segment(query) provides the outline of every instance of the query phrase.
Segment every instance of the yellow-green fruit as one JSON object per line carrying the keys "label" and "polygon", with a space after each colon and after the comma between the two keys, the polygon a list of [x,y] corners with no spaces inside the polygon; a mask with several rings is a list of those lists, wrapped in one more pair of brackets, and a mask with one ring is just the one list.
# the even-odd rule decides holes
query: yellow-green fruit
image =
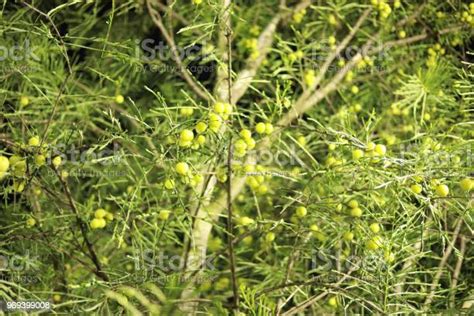
{"label": "yellow-green fruit", "polygon": [[252,138],[251,131],[247,129],[242,129],[240,132],[240,136],[245,140],[250,139]]}
{"label": "yellow-green fruit", "polygon": [[104,228],[106,226],[106,222],[105,219],[101,218],[94,218],[90,223],[90,227],[93,229],[97,229]]}
{"label": "yellow-green fruit", "polygon": [[359,204],[357,200],[351,200],[348,202],[348,206],[351,208],[356,208],[360,205]]}
{"label": "yellow-green fruit", "polygon": [[247,149],[249,149],[250,150],[255,148],[256,144],[255,140],[252,138],[247,138],[249,139],[245,139],[245,143],[247,144]]}
{"label": "yellow-green fruit", "polygon": [[359,149],[356,149],[352,151],[352,158],[355,160],[362,159],[360,158],[364,157],[364,153],[363,151]]}
{"label": "yellow-green fruit", "polygon": [[9,159],[8,158],[4,156],[0,156],[0,172],[5,172],[9,169],[10,163]]}
{"label": "yellow-green fruit", "polygon": [[372,223],[369,227],[372,232],[376,234],[380,232],[380,225],[377,223]]}
{"label": "yellow-green fruit", "polygon": [[462,179],[459,184],[462,190],[468,192],[474,187],[474,181],[469,178],[464,178],[466,179]]}
{"label": "yellow-green fruit", "polygon": [[247,226],[253,224],[255,221],[252,219],[246,216],[242,217],[238,219],[239,224],[244,225],[242,226]]}
{"label": "yellow-green fruit", "polygon": [[386,146],[381,144],[377,144],[374,149],[374,152],[379,155],[381,156],[385,155],[386,151]]}
{"label": "yellow-green fruit", "polygon": [[214,111],[219,114],[224,113],[225,108],[224,103],[220,102],[217,102],[214,106]]}
{"label": "yellow-green fruit", "polygon": [[348,231],[349,232],[345,232],[343,235],[343,239],[347,241],[352,241],[354,237],[354,234],[352,232]]}
{"label": "yellow-green fruit", "polygon": [[116,103],[121,104],[124,102],[124,96],[119,94],[117,96],[116,94],[115,101]]}
{"label": "yellow-green fruit", "polygon": [[40,138],[38,136],[35,136],[31,137],[28,141],[28,145],[31,146],[36,147],[40,145]]}
{"label": "yellow-green fruit", "polygon": [[167,210],[161,210],[159,213],[158,218],[161,220],[167,220],[169,218],[171,211]]}
{"label": "yellow-green fruit", "polygon": [[220,116],[216,114],[212,113],[210,114],[209,115],[209,126],[212,131],[217,132],[222,124],[222,120]]}
{"label": "yellow-green fruit", "polygon": [[395,255],[391,252],[390,251],[386,251],[384,254],[384,259],[389,263],[391,263],[395,261]]}
{"label": "yellow-green fruit", "polygon": [[195,130],[196,128],[197,133],[202,134],[200,133],[204,133],[207,129],[207,127],[208,127],[206,123],[202,122],[198,122],[196,125]]}
{"label": "yellow-green fruit", "polygon": [[367,241],[366,245],[369,250],[375,250],[379,249],[382,245],[383,241],[381,237],[379,236],[377,236]]}
{"label": "yellow-green fruit", "polygon": [[265,241],[271,243],[269,242],[273,242],[276,236],[275,237],[275,233],[271,232],[270,232],[268,233],[267,233],[265,237]]}
{"label": "yellow-green fruit", "polygon": [[445,197],[448,196],[449,192],[449,187],[447,185],[441,184],[439,185],[437,185],[435,189],[437,195],[441,197]]}
{"label": "yellow-green fruit", "polygon": [[298,144],[302,145],[300,146],[305,146],[307,142],[305,137],[303,136],[299,136],[297,139]]}
{"label": "yellow-green fruit", "polygon": [[253,242],[253,237],[251,236],[247,236],[243,238],[242,241],[245,245],[251,245]]}
{"label": "yellow-green fruit", "polygon": [[13,190],[18,193],[23,191],[25,187],[26,182],[24,181],[14,181],[13,184]]}
{"label": "yellow-green fruit", "polygon": [[304,206],[300,206],[296,208],[296,215],[301,218],[306,216],[307,214],[307,210]]}
{"label": "yellow-green fruit", "polygon": [[164,187],[169,190],[171,190],[175,188],[175,181],[171,179],[166,179],[164,183]]}
{"label": "yellow-green fruit", "polygon": [[214,285],[215,290],[220,291],[224,290],[228,288],[230,284],[230,280],[227,278],[220,278]]}
{"label": "yellow-green fruit", "polygon": [[53,166],[57,168],[58,167],[61,165],[62,159],[60,156],[55,156],[57,157],[53,158],[52,162]]}
{"label": "yellow-green fruit", "polygon": [[316,80],[316,78],[314,70],[309,70],[304,74],[304,78],[303,78],[306,85],[306,86],[311,87],[315,84]]}
{"label": "yellow-green fruit", "polygon": [[201,4],[203,0],[192,0],[193,4],[197,5]]}
{"label": "yellow-green fruit", "polygon": [[107,212],[105,216],[106,219],[110,221],[111,221],[115,218],[114,217],[113,213]]}
{"label": "yellow-green fruit", "polygon": [[420,194],[422,191],[422,186],[419,184],[414,184],[410,186],[410,190],[414,193],[416,194]]}
{"label": "yellow-green fruit", "polygon": [[265,123],[261,122],[260,122],[258,123],[257,123],[255,127],[255,131],[259,134],[261,134],[265,133],[266,127],[265,128]]}
{"label": "yellow-green fruit", "polygon": [[234,147],[236,151],[245,151],[247,149],[247,145],[245,141],[241,139],[239,139],[234,143]]}
{"label": "yellow-green fruit", "polygon": [[351,92],[354,94],[357,94],[359,92],[359,88],[355,85],[354,84],[351,88]]}
{"label": "yellow-green fruit", "polygon": [[183,162],[180,162],[176,164],[175,169],[178,174],[185,175],[189,172],[189,167],[187,163]]}
{"label": "yellow-green fruit", "polygon": [[185,129],[180,134],[180,140],[183,142],[189,142],[193,140],[194,138],[194,134],[191,130]]}
{"label": "yellow-green fruit", "polygon": [[35,162],[37,166],[41,166],[45,165],[46,161],[46,157],[44,155],[40,154],[35,156]]}
{"label": "yellow-green fruit", "polygon": [[314,224],[310,226],[310,230],[314,232],[319,231],[319,229],[318,225]]}
{"label": "yellow-green fruit", "polygon": [[362,209],[361,209],[357,207],[356,208],[352,208],[350,211],[350,215],[353,217],[361,217],[362,215]]}
{"label": "yellow-green fruit", "polygon": [[105,209],[100,208],[96,210],[94,214],[95,218],[103,218],[105,217],[107,213]]}
{"label": "yellow-green fruit", "polygon": [[35,226],[36,222],[37,221],[33,218],[31,217],[27,219],[26,224],[27,227],[31,227]]}
{"label": "yellow-green fruit", "polygon": [[189,107],[184,107],[180,109],[180,114],[183,116],[190,116],[192,115],[194,111],[193,108]]}
{"label": "yellow-green fruit", "polygon": [[265,133],[267,134],[271,134],[273,132],[274,128],[272,124],[270,123],[265,123]]}
{"label": "yellow-green fruit", "polygon": [[196,138],[196,142],[200,145],[204,145],[206,141],[206,137],[204,135],[200,135]]}
{"label": "yellow-green fruit", "polygon": [[258,189],[258,193],[264,195],[262,194],[266,194],[268,191],[268,187],[266,185],[262,184],[263,185],[260,185]]}
{"label": "yellow-green fruit", "polygon": [[337,307],[337,298],[333,296],[334,297],[329,298],[328,303],[329,306],[333,307]]}
{"label": "yellow-green fruit", "polygon": [[60,302],[62,298],[61,299],[61,295],[57,294],[54,294],[53,296],[53,300],[55,303],[59,303]]}
{"label": "yellow-green fruit", "polygon": [[27,106],[29,103],[29,98],[26,96],[21,96],[20,99],[20,105],[23,106]]}

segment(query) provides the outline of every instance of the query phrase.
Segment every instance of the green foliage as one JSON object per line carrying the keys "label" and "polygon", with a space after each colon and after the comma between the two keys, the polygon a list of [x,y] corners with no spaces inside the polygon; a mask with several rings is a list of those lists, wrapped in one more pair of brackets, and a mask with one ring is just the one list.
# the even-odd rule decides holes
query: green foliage
{"label": "green foliage", "polygon": [[[155,1],[35,1],[24,3],[4,0],[1,7],[0,32],[0,196],[0,299],[6,301],[51,301],[53,313],[154,315],[209,314],[281,315],[334,313],[363,314],[468,312],[473,306],[472,190],[474,77],[471,50],[474,4],[452,1],[232,1],[202,0],[165,2]],[[229,90],[227,66],[232,70]]]}

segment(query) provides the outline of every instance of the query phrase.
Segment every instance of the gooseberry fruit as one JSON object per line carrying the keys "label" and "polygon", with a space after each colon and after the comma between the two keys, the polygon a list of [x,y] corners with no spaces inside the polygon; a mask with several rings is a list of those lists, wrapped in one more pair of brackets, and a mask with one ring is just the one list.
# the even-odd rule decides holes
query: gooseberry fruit
{"label": "gooseberry fruit", "polygon": [[199,124],[198,122],[195,128],[197,132],[198,133],[200,134],[205,132],[207,129],[207,124],[203,122],[199,122]]}
{"label": "gooseberry fruit", "polygon": [[189,107],[184,107],[180,109],[180,114],[183,116],[190,116],[192,115],[194,111],[193,108]]}
{"label": "gooseberry fruit", "polygon": [[443,197],[444,197],[448,196],[449,192],[449,188],[448,186],[444,184],[441,184],[436,186],[435,190],[438,196]]}
{"label": "gooseberry fruit", "polygon": [[259,134],[261,134],[265,133],[266,128],[265,123],[261,122],[257,123],[255,127],[255,131]]}
{"label": "gooseberry fruit", "polygon": [[90,223],[90,227],[93,229],[97,229],[104,228],[106,225],[106,221],[102,218],[94,218]]}
{"label": "gooseberry fruit", "polygon": [[359,149],[356,149],[352,151],[352,158],[355,160],[361,159],[364,155],[364,152],[363,151]]}
{"label": "gooseberry fruit", "polygon": [[296,208],[296,215],[301,218],[306,216],[307,214],[307,210],[304,206],[300,206]]}
{"label": "gooseberry fruit", "polygon": [[377,223],[372,223],[369,227],[372,232],[376,234],[380,232],[380,225]]}
{"label": "gooseberry fruit", "polygon": [[356,208],[360,205],[359,204],[357,200],[351,200],[348,202],[348,206],[351,208]]}
{"label": "gooseberry fruit", "polygon": [[34,147],[36,147],[40,145],[40,140],[38,136],[35,136],[31,137],[28,141],[28,145]]}
{"label": "gooseberry fruit", "polygon": [[27,219],[26,224],[27,227],[31,227],[35,226],[36,222],[37,221],[33,218],[31,217]]}
{"label": "gooseberry fruit", "polygon": [[27,106],[29,103],[29,98],[26,96],[21,96],[20,99],[20,105],[23,106]]}
{"label": "gooseberry fruit", "polygon": [[9,159],[4,156],[0,156],[0,172],[6,172],[8,169],[10,165]]}
{"label": "gooseberry fruit", "polygon": [[124,96],[119,94],[117,96],[116,94],[115,101],[117,104],[122,104],[124,101]]}
{"label": "gooseberry fruit", "polygon": [[96,210],[94,214],[95,218],[103,218],[105,217],[107,213],[104,209],[100,208]]}
{"label": "gooseberry fruit", "polygon": [[62,161],[62,158],[59,156],[57,156],[53,158],[52,163],[55,168],[57,168],[61,165]]}
{"label": "gooseberry fruit", "polygon": [[420,194],[422,191],[422,186],[419,184],[414,184],[410,186],[410,190],[414,193],[416,194]]}
{"label": "gooseberry fruit", "polygon": [[170,215],[171,211],[167,210],[161,210],[158,215],[158,218],[163,221],[168,220],[168,219]]}
{"label": "gooseberry fruit", "polygon": [[361,209],[358,207],[354,208],[353,207],[350,211],[350,215],[353,217],[361,217],[362,215],[362,209]]}
{"label": "gooseberry fruit", "polygon": [[166,179],[164,183],[164,187],[169,190],[171,190],[175,188],[175,184],[174,180],[170,179]]}
{"label": "gooseberry fruit", "polygon": [[270,232],[266,234],[265,239],[266,242],[270,243],[274,241],[276,236],[275,237],[275,233],[271,232]]}
{"label": "gooseberry fruit", "polygon": [[347,241],[352,241],[354,237],[354,234],[352,232],[348,231],[349,232],[345,232],[343,235],[343,239]]}
{"label": "gooseberry fruit", "polygon": [[460,181],[459,184],[462,190],[468,192],[474,187],[474,181],[469,178],[465,178]]}
{"label": "gooseberry fruit", "polygon": [[178,174],[185,175],[189,172],[189,167],[187,163],[183,162],[176,163],[175,170]]}

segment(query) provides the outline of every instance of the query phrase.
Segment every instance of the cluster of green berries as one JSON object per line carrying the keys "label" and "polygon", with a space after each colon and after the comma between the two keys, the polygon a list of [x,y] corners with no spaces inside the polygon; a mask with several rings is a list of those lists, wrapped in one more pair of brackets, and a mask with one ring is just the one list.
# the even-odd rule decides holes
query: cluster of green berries
{"label": "cluster of green berries", "polygon": [[427,53],[428,51],[428,60],[426,61],[426,65],[429,67],[433,67],[435,66],[439,55],[443,55],[446,53],[445,48],[444,48],[438,43],[432,47],[428,48]]}
{"label": "cluster of green berries", "polygon": [[[430,185],[431,183],[431,188],[433,193],[439,197],[447,197],[450,192],[449,186],[436,179],[432,179]],[[423,178],[419,176],[412,177],[416,182],[410,185],[410,191],[415,194],[418,195],[423,192],[423,188],[422,184],[420,184],[423,180]],[[462,191],[467,192],[471,191],[474,187],[474,181],[470,178],[464,178],[459,181],[459,187]]]}
{"label": "cluster of green berries", "polygon": [[242,45],[244,48],[245,49],[250,52],[250,57],[251,59],[255,59],[259,57],[260,55],[260,53],[258,49],[258,39],[256,38],[247,38],[242,41]]}
{"label": "cluster of green berries", "polygon": [[[384,0],[371,0],[371,4],[375,7],[374,8],[378,10],[379,15],[382,20],[386,19],[391,14],[392,10],[392,9],[388,3]],[[394,8],[398,8],[401,6],[401,2],[399,0],[395,0],[393,4]]]}
{"label": "cluster of green berries", "polygon": [[296,24],[297,24],[301,23],[303,19],[307,12],[307,10],[306,9],[302,9],[297,12],[294,13],[292,17],[293,22]]}
{"label": "cluster of green berries", "polygon": [[469,10],[463,11],[460,16],[461,21],[470,25],[470,26],[474,26],[474,2],[469,4]]}
{"label": "cluster of green berries", "polygon": [[101,229],[105,227],[107,223],[107,221],[111,222],[114,218],[113,214],[105,210],[106,209],[98,208],[94,213],[94,219],[92,219],[90,223],[90,227],[93,229]]}

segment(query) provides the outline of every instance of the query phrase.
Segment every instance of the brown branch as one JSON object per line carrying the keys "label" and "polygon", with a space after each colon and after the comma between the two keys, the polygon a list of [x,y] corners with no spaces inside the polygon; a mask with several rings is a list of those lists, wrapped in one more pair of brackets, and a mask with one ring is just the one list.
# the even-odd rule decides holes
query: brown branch
{"label": "brown branch", "polygon": [[440,262],[438,266],[437,272],[433,278],[430,289],[430,292],[425,301],[424,306],[426,310],[432,302],[435,294],[435,291],[438,285],[440,279],[442,275],[444,266],[445,266],[450,255],[454,247],[454,245],[458,237],[463,221],[462,217],[460,217],[456,225],[453,236],[451,241],[445,250]]}
{"label": "brown branch", "polygon": [[[287,311],[280,315],[285,316],[293,315],[300,312],[301,312],[318,301],[326,296],[329,292],[328,290],[325,291],[317,295],[313,296],[309,298],[308,299]],[[353,267],[341,278],[332,286],[336,287],[343,283],[346,279],[350,277],[350,275],[356,268],[357,267]]]}
{"label": "brown branch", "polygon": [[86,224],[82,220],[78,210],[72,197],[72,195],[68,185],[59,172],[59,170],[55,168],[54,171],[63,187],[65,193],[68,199],[71,208],[74,214],[82,235],[92,261],[96,268],[97,269],[93,272],[104,281],[109,281],[107,274],[102,270],[101,264],[94,249],[93,245],[90,241],[87,235],[87,228]]}
{"label": "brown branch", "polygon": [[198,96],[207,101],[212,101],[212,97],[208,91],[197,83],[195,79],[188,71],[184,65],[179,55],[178,49],[172,36],[168,31],[164,25],[160,14],[153,8],[151,4],[151,0],[146,0],[147,7],[152,20],[159,29],[171,49],[172,57],[177,65],[178,69],[183,77],[190,87]]}
{"label": "brown branch", "polygon": [[453,275],[452,277],[451,290],[452,291],[450,300],[451,308],[455,308],[455,301],[456,289],[458,282],[466,249],[466,239],[463,235],[459,237],[460,241],[460,246],[458,260],[457,260]]}

